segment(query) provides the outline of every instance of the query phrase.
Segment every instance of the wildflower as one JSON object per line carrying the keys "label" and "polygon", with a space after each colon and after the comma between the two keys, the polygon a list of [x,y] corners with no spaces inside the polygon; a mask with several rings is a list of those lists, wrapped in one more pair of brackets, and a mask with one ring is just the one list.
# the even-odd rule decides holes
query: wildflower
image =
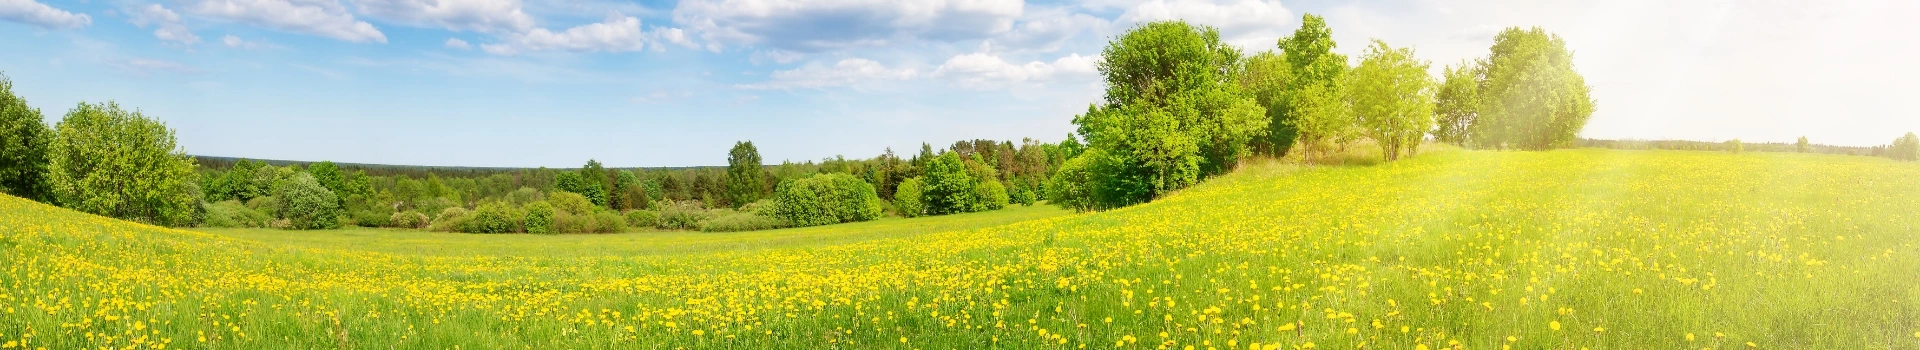
{"label": "wildflower", "polygon": [[1560,322],[1556,321],[1551,321],[1549,325],[1550,330],[1558,331],[1562,328]]}

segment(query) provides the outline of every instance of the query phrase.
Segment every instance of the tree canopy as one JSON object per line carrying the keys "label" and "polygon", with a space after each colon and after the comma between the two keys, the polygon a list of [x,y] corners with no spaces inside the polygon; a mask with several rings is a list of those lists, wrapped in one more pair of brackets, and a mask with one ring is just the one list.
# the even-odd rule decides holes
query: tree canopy
{"label": "tree canopy", "polygon": [[96,104],[81,103],[56,124],[55,136],[50,148],[50,168],[48,179],[59,203],[75,210],[112,217],[170,226],[179,226],[193,223],[196,204],[200,195],[195,185],[194,163],[177,144],[173,130],[137,111],[128,111],[111,102]]}
{"label": "tree canopy", "polygon": [[1574,70],[1572,55],[1561,38],[1538,27],[1527,29],[1507,28],[1496,36],[1489,56],[1480,62],[1484,78],[1479,84],[1480,107],[1470,129],[1472,143],[1483,148],[1508,148],[1532,150],[1570,147],[1596,107],[1583,77]]}
{"label": "tree canopy", "polygon": [[43,121],[44,117],[39,110],[29,106],[24,98],[14,94],[12,81],[4,75],[0,75],[0,192],[32,200],[47,201],[52,193],[44,175],[48,168],[48,149],[52,132]]}
{"label": "tree canopy", "polygon": [[1347,75],[1348,94],[1353,114],[1361,127],[1383,150],[1383,154],[1388,161],[1399,159],[1403,150],[1410,154],[1433,127],[1433,110],[1432,79],[1427,72],[1429,63],[1415,58],[1411,48],[1392,48],[1382,41],[1374,39],[1362,57],[1361,63]]}

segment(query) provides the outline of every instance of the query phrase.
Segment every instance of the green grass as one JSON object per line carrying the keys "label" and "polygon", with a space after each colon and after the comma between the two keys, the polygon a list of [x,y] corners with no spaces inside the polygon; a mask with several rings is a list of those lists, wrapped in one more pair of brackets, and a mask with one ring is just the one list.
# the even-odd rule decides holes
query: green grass
{"label": "green grass", "polygon": [[1920,348],[1920,165],[1873,158],[1793,154],[1583,150],[1504,152],[1441,150],[1394,163],[1337,162],[1348,166],[1304,167],[1282,163],[1257,164],[1149,204],[1092,214],[1067,214],[1045,206],[990,213],[746,233],[643,232],[613,235],[472,235],[379,230],[318,231],[168,230],[114,221],[0,197],[0,339],[56,348],[123,346],[166,339],[175,347],[256,348],[1180,348],[1393,348],[1648,349],[1757,347],[1795,349]]}

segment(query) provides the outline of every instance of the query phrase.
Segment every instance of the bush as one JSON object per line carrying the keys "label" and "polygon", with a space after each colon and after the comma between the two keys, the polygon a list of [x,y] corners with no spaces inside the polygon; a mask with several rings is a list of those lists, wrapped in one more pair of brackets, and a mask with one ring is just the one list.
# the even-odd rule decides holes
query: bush
{"label": "bush", "polygon": [[923,184],[920,177],[912,177],[901,182],[898,186],[894,195],[893,205],[896,212],[899,216],[910,218],[920,216],[924,214],[924,209],[922,200],[923,190]]}
{"label": "bush", "polygon": [[646,210],[633,210],[625,213],[624,216],[629,227],[644,228],[656,227],[660,220],[660,216],[658,212]]}
{"label": "bush", "polygon": [[881,214],[880,201],[873,187],[864,181],[847,174],[832,173],[813,175],[783,182],[774,195],[774,217],[798,227],[872,220]]}
{"label": "bush", "polygon": [[998,210],[1007,206],[1010,202],[1009,194],[1003,184],[997,180],[989,178],[976,182],[974,193],[974,202],[970,203],[970,212],[976,212]]}
{"label": "bush", "polygon": [[523,208],[525,215],[522,224],[526,233],[543,234],[557,233],[555,225],[555,219],[556,211],[551,204],[543,200],[538,200],[526,204]]}
{"label": "bush", "polygon": [[389,227],[417,229],[426,228],[431,220],[424,214],[417,211],[406,211],[395,213],[389,218]]}
{"label": "bush", "polygon": [[280,212],[282,207],[282,203],[278,198],[271,196],[259,196],[246,201],[246,206],[253,210],[268,214],[268,215],[277,217]]}
{"label": "bush", "polygon": [[357,210],[350,213],[351,220],[354,225],[364,227],[387,227],[391,225],[392,214],[385,213],[372,210]]}
{"label": "bush", "polygon": [[[69,112],[56,124],[47,152],[48,166],[45,180],[59,205],[81,212],[166,226],[184,226],[193,224],[201,195],[193,184],[200,178],[195,173],[196,164],[176,142],[174,131],[158,121],[148,118],[137,111],[122,110],[117,104],[110,102],[102,104],[80,104]],[[17,142],[9,138],[0,142]]]}
{"label": "bush", "polygon": [[1036,192],[1023,185],[1016,185],[1010,196],[1011,203],[1024,205],[1025,206],[1031,206],[1037,201],[1036,196]]}
{"label": "bush", "polygon": [[507,204],[499,202],[490,202],[480,206],[466,217],[464,224],[454,228],[458,231],[468,233],[483,233],[492,234],[520,232],[520,223],[525,219],[525,214]]}
{"label": "bush", "polygon": [[577,193],[561,191],[550,194],[547,199],[550,204],[558,211],[565,212],[570,214],[582,216],[592,214],[596,207],[587,197]]}
{"label": "bush", "polygon": [[205,204],[204,209],[204,220],[200,223],[200,227],[243,228],[257,228],[266,227],[273,220],[271,216],[249,208],[234,199],[220,202]]}
{"label": "bush", "polygon": [[450,207],[442,210],[440,214],[433,218],[432,223],[428,226],[432,231],[453,232],[464,226],[469,213],[466,209],[458,207]]}
{"label": "bush", "polygon": [[593,227],[591,233],[619,233],[625,231],[626,228],[625,219],[618,214],[610,211],[601,211],[590,215]]}
{"label": "bush", "polygon": [[275,197],[280,198],[284,204],[280,209],[279,217],[289,220],[292,229],[323,229],[338,228],[341,215],[340,202],[334,193],[324,187],[309,174],[300,173],[277,184]]}
{"label": "bush", "polygon": [[413,209],[422,213],[439,213],[448,208],[463,206],[449,197],[428,197],[416,200],[412,207]]}
{"label": "bush", "polygon": [[731,232],[776,229],[785,226],[783,220],[742,211],[724,211],[720,214],[700,224],[700,230],[708,232]]}
{"label": "bush", "polygon": [[968,173],[964,164],[955,152],[947,152],[928,162],[923,176],[922,201],[926,215],[940,215],[966,212],[973,201],[975,181]]}
{"label": "bush", "polygon": [[511,192],[507,195],[507,199],[511,205],[523,207],[534,202],[543,201],[546,196],[538,190],[528,187],[521,187]]}
{"label": "bush", "polygon": [[553,233],[588,233],[593,232],[595,228],[595,224],[591,215],[578,215],[559,210],[555,210],[553,229]]}
{"label": "bush", "polygon": [[708,211],[700,207],[698,201],[662,201],[657,228],[672,230],[686,230],[697,229],[701,223],[710,217]]}

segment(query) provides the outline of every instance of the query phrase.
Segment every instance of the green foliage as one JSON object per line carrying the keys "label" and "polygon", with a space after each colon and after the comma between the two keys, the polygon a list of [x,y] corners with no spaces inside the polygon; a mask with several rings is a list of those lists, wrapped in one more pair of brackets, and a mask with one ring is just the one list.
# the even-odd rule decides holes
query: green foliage
{"label": "green foliage", "polygon": [[545,195],[538,190],[528,187],[521,187],[507,194],[506,199],[510,204],[517,206],[524,206],[529,205],[535,202],[541,202],[545,200]]}
{"label": "green foliage", "polygon": [[245,202],[247,207],[254,210],[274,216],[278,216],[284,206],[281,200],[273,196],[265,196],[255,197]]}
{"label": "green foliage", "polygon": [[1256,153],[1272,156],[1284,156],[1293,146],[1298,135],[1297,130],[1283,118],[1285,91],[1289,83],[1293,80],[1291,66],[1282,55],[1269,51],[1256,54],[1249,58],[1238,83],[1254,100],[1256,105],[1266,108],[1267,135],[1255,139],[1252,143]]}
{"label": "green foliage", "polygon": [[799,227],[872,220],[882,215],[880,200],[871,185],[850,175],[838,173],[814,175],[785,182],[778,186],[773,199],[773,217]]}
{"label": "green foliage", "polygon": [[428,228],[433,231],[450,232],[456,232],[461,228],[466,226],[466,222],[470,213],[465,208],[457,207],[444,208],[438,215],[433,218],[431,223]]}
{"label": "green foliage", "polygon": [[0,192],[36,201],[47,201],[51,199],[52,191],[47,179],[49,168],[48,154],[53,132],[45,125],[43,116],[39,110],[29,106],[24,98],[14,94],[12,81],[4,75],[0,75]]}
{"label": "green foliage", "polygon": [[1888,148],[1887,156],[1895,160],[1912,161],[1920,160],[1920,136],[1917,136],[1910,132],[1895,140]]}
{"label": "green foliage", "polygon": [[522,221],[522,225],[526,233],[541,234],[546,234],[557,233],[555,230],[555,224],[556,208],[547,202],[542,200],[528,203],[522,207],[525,215]]}
{"label": "green foliage", "polygon": [[1740,153],[1744,152],[1744,145],[1740,139],[1737,138],[1726,141],[1725,146],[1727,151],[1731,153]]}
{"label": "green foliage", "polygon": [[729,151],[725,193],[730,202],[736,207],[759,200],[762,194],[764,183],[761,156],[751,141],[740,141]]}
{"label": "green foliage", "polygon": [[492,234],[521,232],[521,224],[525,221],[527,214],[505,203],[496,201],[490,201],[481,205],[468,215],[464,223],[455,228],[458,232]]}
{"label": "green foliage", "polygon": [[966,212],[973,201],[974,179],[968,174],[965,166],[956,152],[946,152],[930,160],[925,167],[923,178],[925,188],[922,189],[922,204],[927,215],[941,215]]}
{"label": "green foliage", "polygon": [[642,228],[649,228],[656,227],[660,221],[660,216],[659,212],[647,210],[633,210],[625,213],[624,216],[629,227]]}
{"label": "green foliage", "polygon": [[1537,27],[1526,31],[1513,26],[1496,35],[1489,57],[1480,63],[1484,79],[1479,84],[1480,103],[1477,114],[1469,129],[1472,145],[1484,148],[1509,148],[1535,150],[1570,147],[1596,107],[1583,77],[1574,70],[1571,53],[1561,38]]}
{"label": "green foliage", "polygon": [[614,210],[646,209],[652,201],[652,197],[637,176],[632,171],[616,171],[614,183]]}
{"label": "green foliage", "polygon": [[1796,152],[1801,153],[1808,153],[1810,150],[1810,146],[1809,141],[1806,136],[1802,136],[1798,138],[1795,144],[1796,148]]}
{"label": "green foliage", "polygon": [[592,233],[596,227],[592,214],[573,214],[556,210],[553,225],[553,233]]}
{"label": "green foliage", "polygon": [[394,213],[390,218],[389,223],[390,227],[418,229],[427,227],[430,221],[427,215],[417,211],[403,211]]}
{"label": "green foliage", "polygon": [[441,213],[445,209],[450,208],[461,207],[461,204],[451,199],[444,197],[432,197],[422,199],[412,204],[412,209],[424,213]]}
{"label": "green foliage", "polygon": [[970,203],[970,212],[978,212],[1004,209],[1010,202],[1010,196],[1004,184],[997,180],[988,179],[983,181],[977,181],[974,191],[975,202]]}
{"label": "green foliage", "polygon": [[619,233],[625,231],[626,227],[626,220],[620,214],[609,211],[600,211],[590,215],[592,225],[592,229],[590,233]]}
{"label": "green foliage", "polygon": [[556,192],[547,196],[547,201],[559,211],[575,215],[586,215],[595,211],[595,206],[585,197],[579,194],[570,192]]}
{"label": "green foliage", "polygon": [[199,227],[240,228],[265,228],[273,219],[271,215],[249,208],[235,199],[219,202],[204,204],[204,217]]}
{"label": "green foliage", "polygon": [[1349,133],[1353,123],[1345,106],[1342,78],[1348,68],[1346,56],[1331,52],[1337,45],[1322,17],[1306,13],[1301,26],[1292,35],[1282,38],[1277,43],[1288,65],[1291,76],[1275,102],[1269,106],[1280,110],[1272,113],[1280,124],[1290,127],[1296,136],[1294,138],[1307,146],[1308,155],[1321,151],[1312,147],[1324,141],[1343,138]]}
{"label": "green foliage", "polygon": [[1145,201],[1151,198],[1151,193],[1143,190],[1144,186],[1126,182],[1134,179],[1112,175],[1125,173],[1113,169],[1121,166],[1120,161],[1106,154],[1104,150],[1091,149],[1061,165],[1049,182],[1047,196],[1049,203],[1065,208],[1080,211],[1105,210]]}
{"label": "green foliage", "polygon": [[274,197],[279,199],[283,205],[279,211],[278,217],[289,220],[292,229],[327,229],[338,228],[342,211],[338,197],[324,187],[309,174],[299,173],[275,186],[276,190]]}
{"label": "green foliage", "polygon": [[1099,68],[1107,83],[1106,106],[1090,106],[1087,113],[1073,118],[1080,135],[1085,137],[1090,148],[1103,149],[1125,165],[1108,169],[1122,172],[1111,176],[1128,178],[1127,183],[1155,196],[1195,184],[1203,177],[1227,172],[1246,153],[1248,142],[1267,133],[1271,118],[1236,81],[1240,63],[1238,50],[1220,41],[1218,31],[1210,27],[1197,27],[1181,22],[1154,22],[1137,27],[1112,41],[1103,52]]}
{"label": "green foliage", "polygon": [[893,203],[896,214],[902,217],[910,218],[920,216],[925,214],[925,209],[922,201],[923,197],[923,182],[920,177],[911,177],[901,182],[896,189]]}
{"label": "green foliage", "polygon": [[57,124],[49,152],[49,183],[59,204],[82,212],[167,226],[192,225],[199,195],[195,186],[195,164],[176,143],[174,132],[163,124],[134,111],[122,110],[116,103],[108,102],[103,104],[80,103]]}
{"label": "green foliage", "polygon": [[1361,58],[1362,63],[1345,76],[1350,107],[1359,124],[1382,149],[1385,160],[1392,161],[1401,158],[1403,151],[1410,155],[1433,127],[1433,82],[1427,72],[1429,64],[1414,57],[1413,51],[1408,48],[1392,48],[1382,41],[1374,39]]}
{"label": "green foliage", "polygon": [[671,230],[689,230],[699,228],[700,223],[710,218],[710,213],[699,206],[698,202],[685,201],[663,203],[660,207],[659,219],[657,228]]}
{"label": "green foliage", "polygon": [[1011,203],[1029,206],[1033,205],[1037,200],[1036,192],[1027,186],[1023,185],[1016,185],[1011,192],[1009,196],[1010,196]]}
{"label": "green foliage", "polygon": [[337,165],[330,161],[323,161],[308,165],[305,171],[309,174],[323,187],[340,197],[344,197],[347,192],[347,181],[345,176]]}
{"label": "green foliage", "polygon": [[555,190],[573,193],[581,196],[586,199],[589,205],[595,207],[604,206],[606,202],[606,190],[597,183],[590,180],[586,170],[576,172],[560,172],[555,179]]}
{"label": "green foliage", "polygon": [[723,210],[723,213],[701,223],[699,229],[706,232],[729,232],[767,230],[781,228],[786,226],[786,221],[749,212],[741,211]]}
{"label": "green foliage", "polygon": [[1440,142],[1461,146],[1469,145],[1469,128],[1477,117],[1480,100],[1478,92],[1480,78],[1478,69],[1464,61],[1457,65],[1446,67],[1443,74],[1444,80],[1438,88],[1434,97],[1435,103],[1434,110],[1437,127],[1434,132],[1435,139]]}

